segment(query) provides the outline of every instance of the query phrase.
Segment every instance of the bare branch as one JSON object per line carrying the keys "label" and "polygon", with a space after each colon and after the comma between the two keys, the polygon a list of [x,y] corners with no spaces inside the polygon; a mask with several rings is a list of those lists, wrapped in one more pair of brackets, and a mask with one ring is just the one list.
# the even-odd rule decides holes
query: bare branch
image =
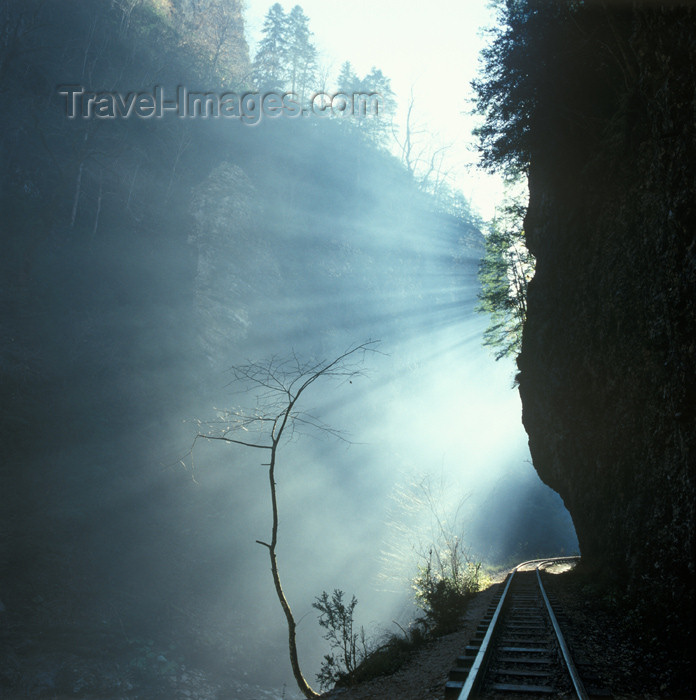
{"label": "bare branch", "polygon": [[202,434],[199,433],[196,437],[196,439],[200,438],[208,440],[217,440],[241,445],[247,447],[262,449],[267,449],[269,450],[273,448],[268,445],[260,445],[246,442],[229,438],[222,436],[214,436]]}

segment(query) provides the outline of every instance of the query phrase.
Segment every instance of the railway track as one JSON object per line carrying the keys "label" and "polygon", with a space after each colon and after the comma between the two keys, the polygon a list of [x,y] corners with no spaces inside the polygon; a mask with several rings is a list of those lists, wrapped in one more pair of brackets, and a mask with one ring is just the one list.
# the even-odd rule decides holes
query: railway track
{"label": "railway track", "polygon": [[467,700],[475,698],[495,699],[504,698],[576,698],[588,700],[589,696],[578,673],[542,583],[540,570],[552,564],[572,561],[577,558],[534,560],[521,564],[508,575],[499,593],[493,600],[473,639],[456,662],[446,686],[445,700]]}

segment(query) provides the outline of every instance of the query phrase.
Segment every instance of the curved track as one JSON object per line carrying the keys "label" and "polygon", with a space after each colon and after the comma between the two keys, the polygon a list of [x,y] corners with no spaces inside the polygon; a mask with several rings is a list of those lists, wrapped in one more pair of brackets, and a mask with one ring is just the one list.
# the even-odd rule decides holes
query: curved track
{"label": "curved track", "polygon": [[471,698],[554,697],[588,699],[588,695],[578,674],[543,585],[539,571],[547,566],[577,560],[577,556],[568,558],[536,560],[521,564],[508,575],[499,594],[493,601],[472,642],[458,659],[446,687],[445,698],[455,700],[467,700]]}

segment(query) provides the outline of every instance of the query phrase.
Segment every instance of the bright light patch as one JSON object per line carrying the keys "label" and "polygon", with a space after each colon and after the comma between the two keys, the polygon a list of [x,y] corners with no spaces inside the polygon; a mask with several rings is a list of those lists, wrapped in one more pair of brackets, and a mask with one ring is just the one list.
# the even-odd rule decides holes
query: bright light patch
{"label": "bright light patch", "polygon": [[[423,144],[430,149],[448,144],[446,169],[450,171],[454,186],[465,194],[485,219],[492,218],[496,204],[502,200],[504,187],[500,177],[484,173],[473,167],[478,160],[471,132],[477,121],[469,114],[473,106],[470,83],[478,71],[480,51],[485,44],[483,30],[493,24],[494,15],[488,0],[439,0],[405,7],[401,0],[360,1],[348,3],[338,0],[306,0],[301,4],[310,24],[319,53],[319,62],[335,80],[344,61],[350,61],[357,75],[366,75],[375,66],[389,78],[398,103],[395,121],[403,130],[411,92],[414,100],[413,120],[422,131]],[[272,3],[268,0],[247,0],[246,22],[251,56],[255,55],[264,17]],[[288,12],[295,3],[281,3]]]}

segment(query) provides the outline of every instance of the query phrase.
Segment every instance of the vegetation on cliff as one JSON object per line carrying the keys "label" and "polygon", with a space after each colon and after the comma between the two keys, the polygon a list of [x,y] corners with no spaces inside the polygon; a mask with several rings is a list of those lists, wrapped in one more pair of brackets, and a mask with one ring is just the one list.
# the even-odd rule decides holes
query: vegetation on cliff
{"label": "vegetation on cliff", "polygon": [[485,244],[485,253],[479,265],[479,278],[481,286],[477,311],[490,315],[490,322],[483,336],[483,344],[493,348],[496,360],[510,356],[516,359],[521,349],[522,335],[527,315],[527,303],[528,285],[534,274],[534,259],[527,248],[523,229],[524,205],[514,201],[499,209],[497,216],[490,222]]}

